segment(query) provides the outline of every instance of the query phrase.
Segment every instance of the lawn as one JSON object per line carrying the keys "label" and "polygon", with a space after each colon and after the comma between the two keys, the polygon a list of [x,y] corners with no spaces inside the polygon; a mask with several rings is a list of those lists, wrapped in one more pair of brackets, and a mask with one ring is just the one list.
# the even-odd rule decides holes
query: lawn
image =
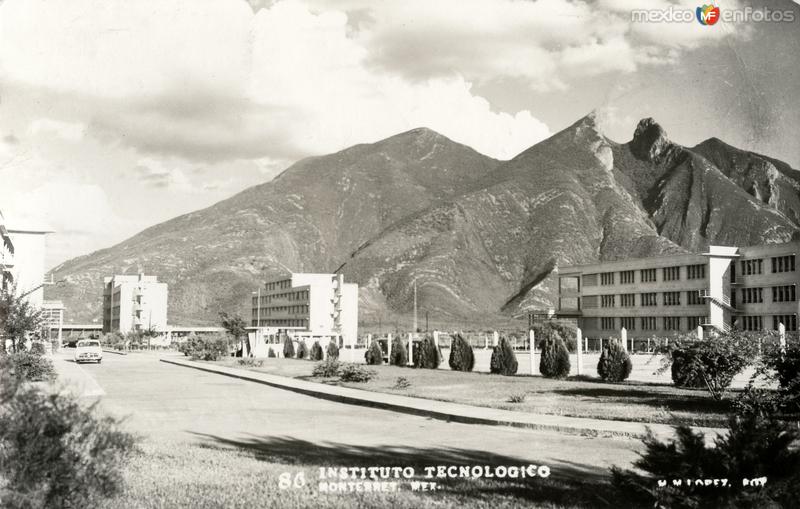
{"label": "lawn", "polygon": [[[321,493],[318,487],[320,467],[345,465],[414,466],[417,472],[423,472],[423,466],[449,464],[507,464],[508,459],[500,457],[464,458],[454,456],[447,450],[432,449],[389,450],[365,447],[359,448],[314,444],[286,438],[251,439],[236,441],[200,435],[194,443],[181,440],[145,440],[125,471],[125,486],[122,492],[106,501],[102,509],[130,508],[134,509],[205,508],[255,508],[270,507],[293,508],[317,507],[326,508],[374,507],[423,508],[512,508],[521,507],[566,508],[593,507],[612,497],[607,479],[576,471],[574,476],[544,479],[506,480],[444,480],[434,492],[412,491],[407,483],[396,493]],[[303,487],[280,489],[281,474],[288,473],[291,480],[301,472],[308,482]]]}
{"label": "lawn", "polygon": [[[573,377],[566,380],[555,380],[537,376],[505,376],[482,373],[466,373],[443,370],[418,369],[383,365],[368,367],[377,371],[378,377],[366,383],[344,383],[336,379],[318,379],[311,377],[314,362],[304,360],[277,358],[267,358],[262,367],[249,367],[244,369],[373,391],[517,411],[545,414],[677,425],[682,424],[719,427],[725,425],[730,408],[730,398],[715,402],[704,390],[679,389],[670,385],[638,382],[608,383],[595,379]],[[398,377],[404,377],[412,384],[406,388],[395,388]],[[240,367],[236,359],[224,359],[218,363],[232,367]],[[517,403],[508,402],[512,395],[524,395],[524,401]]]}

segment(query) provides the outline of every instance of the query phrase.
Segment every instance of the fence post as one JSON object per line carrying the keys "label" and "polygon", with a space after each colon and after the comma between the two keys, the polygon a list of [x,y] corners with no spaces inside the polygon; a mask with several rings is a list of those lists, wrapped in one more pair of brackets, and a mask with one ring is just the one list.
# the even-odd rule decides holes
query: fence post
{"label": "fence post", "polygon": [[366,346],[368,350],[371,345],[372,335],[371,333],[367,334],[367,341]]}
{"label": "fence post", "polygon": [[579,327],[576,330],[576,340],[577,362],[577,374],[582,376],[583,372],[583,344],[582,331]]}
{"label": "fence post", "polygon": [[493,346],[497,346],[499,342],[499,334],[497,331],[493,331],[493,336],[492,343],[493,341]]}
{"label": "fence post", "polygon": [[529,353],[530,357],[529,361],[530,367],[530,374],[533,375],[535,374],[535,334],[533,329],[529,329]]}
{"label": "fence post", "polygon": [[703,330],[702,326],[698,325],[697,330],[697,336],[698,340],[703,340]]}
{"label": "fence post", "polygon": [[779,329],[778,327],[779,332],[780,348],[782,353],[786,353],[786,329],[784,324],[783,323],[779,323]]}
{"label": "fence post", "polygon": [[412,365],[413,363],[413,337],[412,333],[409,333],[408,336],[408,365]]}
{"label": "fence post", "polygon": [[484,339],[485,344],[484,349],[488,349],[489,345],[489,342],[488,335],[484,334]]}
{"label": "fence post", "polygon": [[439,343],[439,331],[435,330],[433,332],[433,338],[434,344],[438,349]]}
{"label": "fence post", "polygon": [[620,332],[623,349],[623,350],[627,352],[628,351],[627,338],[627,331],[625,327],[623,327]]}
{"label": "fence post", "polygon": [[387,337],[387,363],[390,364],[391,362],[392,340],[392,334],[388,332]]}

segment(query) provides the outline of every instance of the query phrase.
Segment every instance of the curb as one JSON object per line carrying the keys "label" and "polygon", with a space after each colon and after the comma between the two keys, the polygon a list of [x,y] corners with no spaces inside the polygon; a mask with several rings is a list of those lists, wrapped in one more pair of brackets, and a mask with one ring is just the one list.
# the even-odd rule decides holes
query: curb
{"label": "curb", "polygon": [[[261,384],[335,402],[375,408],[437,419],[449,422],[501,426],[604,437],[640,438],[647,435],[647,428],[650,428],[655,436],[662,438],[675,436],[675,427],[664,424],[651,424],[622,421],[577,418],[569,417],[560,419],[590,420],[611,424],[607,427],[594,427],[576,424],[560,424],[470,415],[466,413],[473,412],[479,413],[485,408],[453,403],[446,403],[407,396],[398,396],[411,400],[418,400],[425,405],[436,404],[455,405],[468,408],[466,412],[449,412],[417,407],[407,404],[378,401],[369,397],[374,394],[385,395],[361,389],[347,388],[336,388],[365,393],[361,395],[350,395],[338,393],[330,386],[273,375],[250,372],[234,368],[218,368],[175,359],[161,358],[162,362]],[[706,432],[706,440],[710,441],[724,430],[713,428],[698,428],[692,428]],[[545,420],[554,420],[557,416],[525,413],[525,416],[535,415]],[[612,427],[639,427],[640,431],[628,431]],[[497,411],[487,407],[486,411]],[[279,379],[284,379],[289,383],[283,382]]]}
{"label": "curb", "polygon": [[123,351],[108,349],[103,349],[101,350],[105,353],[110,353],[120,355],[128,355],[128,353]]}

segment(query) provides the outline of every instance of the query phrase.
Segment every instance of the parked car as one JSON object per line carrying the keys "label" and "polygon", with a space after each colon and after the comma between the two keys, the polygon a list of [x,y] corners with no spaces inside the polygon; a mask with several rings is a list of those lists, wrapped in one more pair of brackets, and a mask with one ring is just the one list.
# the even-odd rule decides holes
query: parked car
{"label": "parked car", "polygon": [[102,350],[100,342],[97,340],[82,340],[77,342],[76,349],[74,356],[75,363],[90,362],[94,362],[101,363],[102,359]]}

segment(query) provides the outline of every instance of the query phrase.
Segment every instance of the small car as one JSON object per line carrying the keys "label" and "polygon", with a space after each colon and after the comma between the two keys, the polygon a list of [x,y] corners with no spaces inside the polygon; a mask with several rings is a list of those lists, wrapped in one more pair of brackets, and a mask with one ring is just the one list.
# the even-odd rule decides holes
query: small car
{"label": "small car", "polygon": [[94,362],[101,363],[102,359],[102,349],[99,341],[95,340],[82,340],[77,342],[76,349],[74,356],[75,363],[90,362]]}

